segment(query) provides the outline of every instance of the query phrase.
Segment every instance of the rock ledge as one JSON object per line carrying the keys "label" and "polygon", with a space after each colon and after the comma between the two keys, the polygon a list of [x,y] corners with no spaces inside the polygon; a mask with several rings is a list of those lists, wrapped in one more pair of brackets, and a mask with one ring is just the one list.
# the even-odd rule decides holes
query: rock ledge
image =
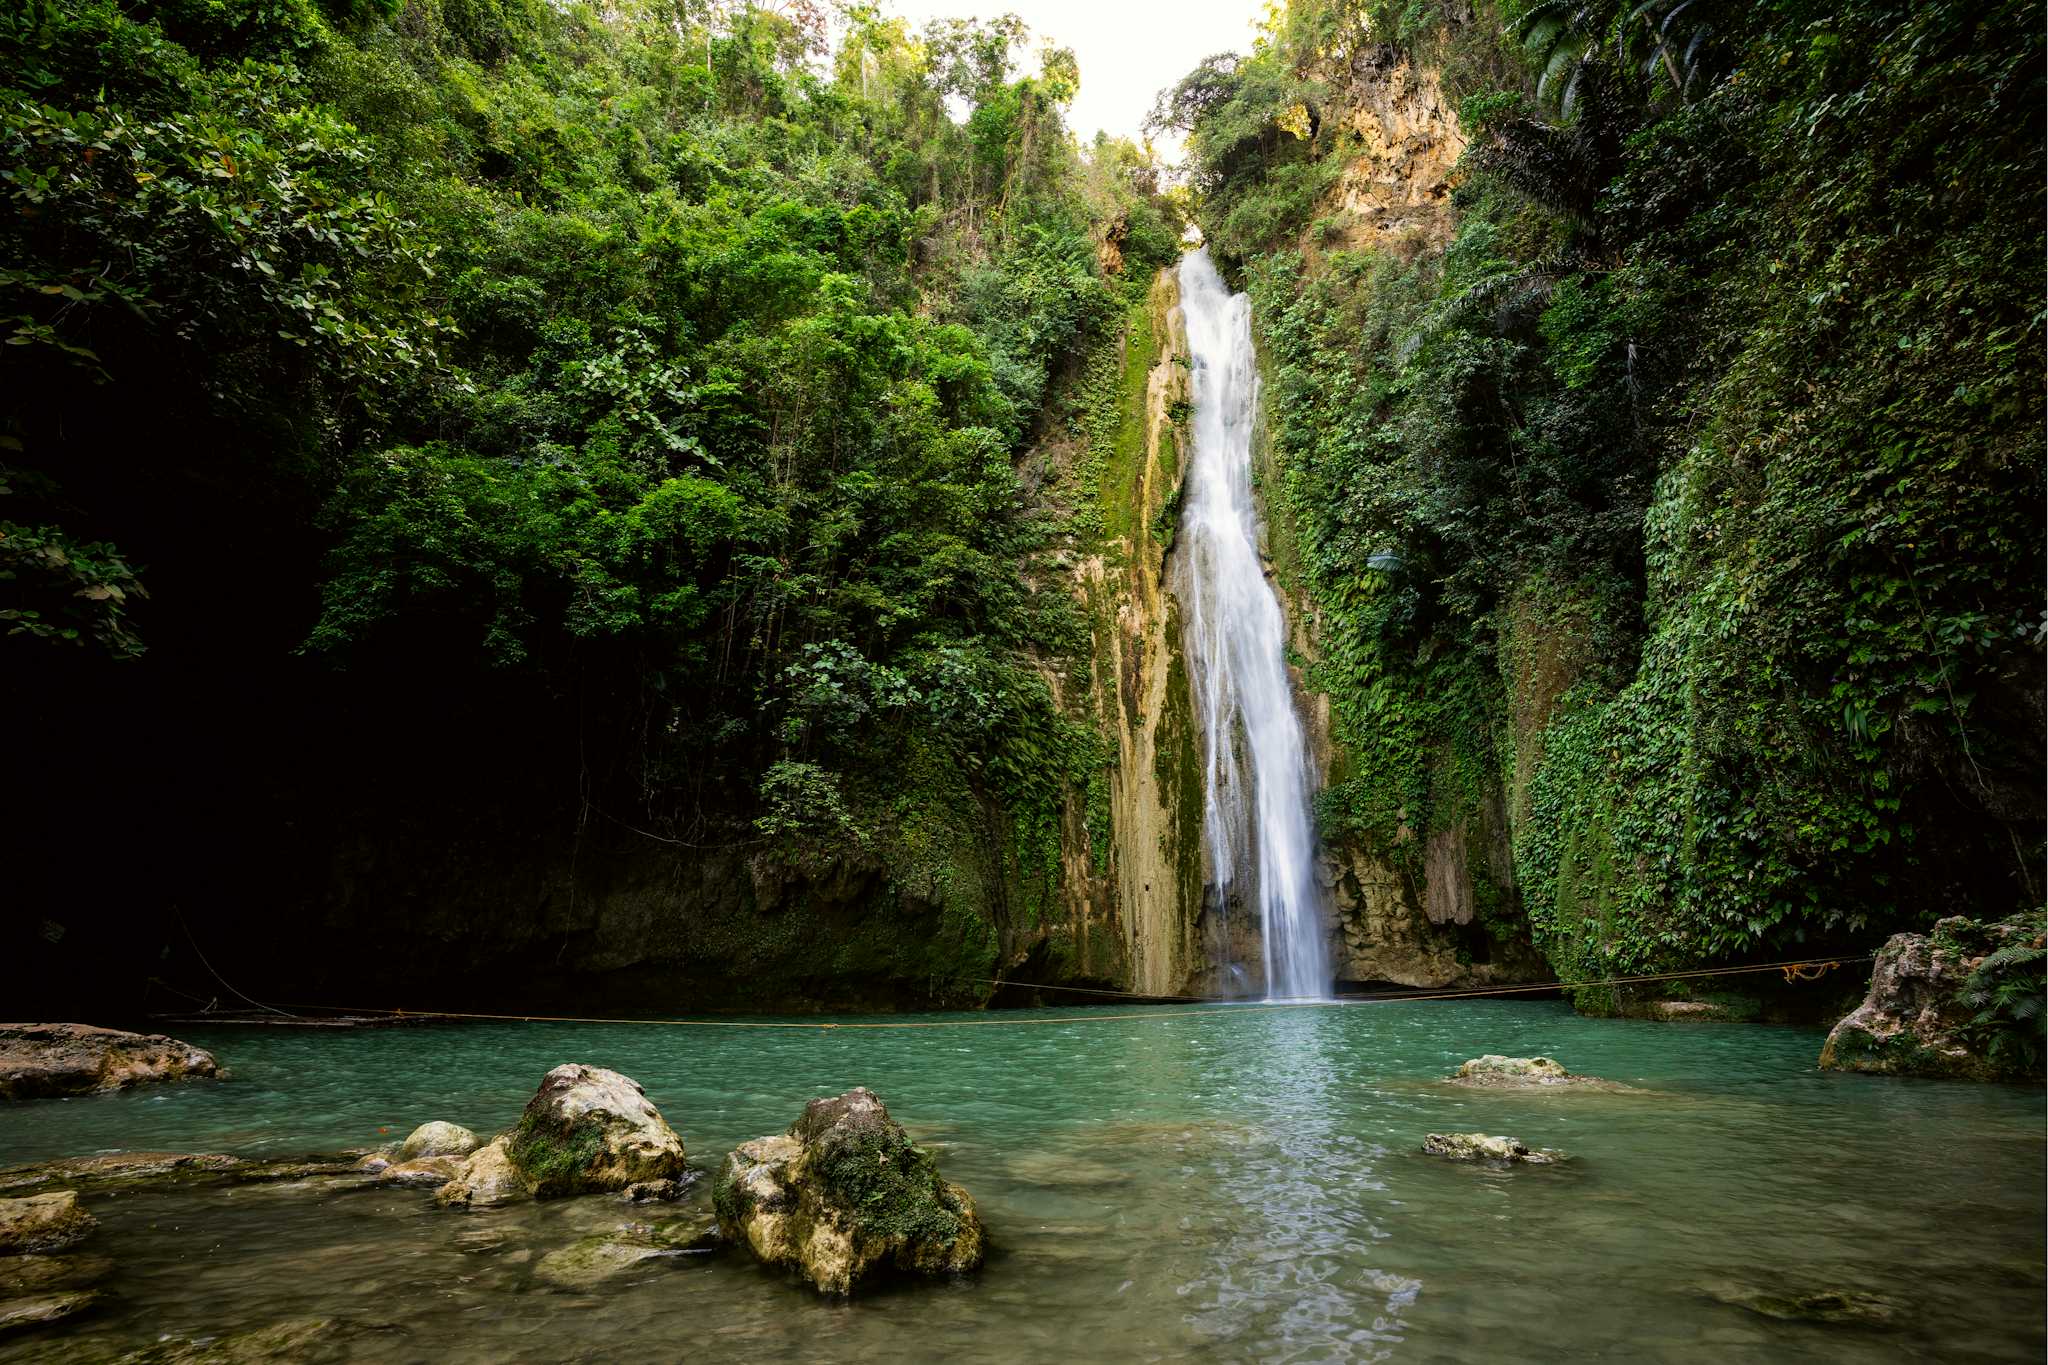
{"label": "rock ledge", "polygon": [[143,1083],[219,1076],[221,1070],[211,1053],[163,1035],[145,1035],[74,1023],[0,1023],[0,1100],[19,1100],[112,1091]]}

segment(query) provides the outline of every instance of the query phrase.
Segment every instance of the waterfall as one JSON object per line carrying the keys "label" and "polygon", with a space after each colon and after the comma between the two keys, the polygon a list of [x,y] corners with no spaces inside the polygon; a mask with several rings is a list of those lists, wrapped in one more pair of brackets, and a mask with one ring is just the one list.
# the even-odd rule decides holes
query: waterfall
{"label": "waterfall", "polygon": [[1233,890],[1256,894],[1269,998],[1324,997],[1331,983],[1320,895],[1314,872],[1310,765],[1285,663],[1286,627],[1278,596],[1265,577],[1258,550],[1258,514],[1251,487],[1251,445],[1258,387],[1246,295],[1231,295],[1203,248],[1185,255],[1179,269],[1180,293],[1192,362],[1194,441],[1176,552],[1181,564],[1180,598],[1194,703],[1205,733],[1205,834],[1216,884],[1227,900]]}

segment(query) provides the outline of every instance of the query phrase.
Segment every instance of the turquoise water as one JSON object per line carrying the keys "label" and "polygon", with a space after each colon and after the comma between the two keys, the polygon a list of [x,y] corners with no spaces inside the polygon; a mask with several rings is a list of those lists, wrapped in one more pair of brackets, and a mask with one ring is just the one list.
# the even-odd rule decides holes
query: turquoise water
{"label": "turquoise water", "polygon": [[[1587,1020],[1553,1003],[1441,1002],[1272,1011],[1229,1007],[1094,1023],[1057,1011],[951,1018],[1002,1022],[945,1028],[756,1030],[541,1024],[324,1032],[189,1031],[233,1070],[232,1081],[0,1108],[0,1164],[129,1148],[281,1155],[376,1144],[435,1117],[489,1131],[509,1125],[545,1070],[574,1059],[633,1075],[705,1166],[738,1142],[786,1127],[809,1097],[869,1085],[979,1201],[998,1251],[978,1278],[829,1303],[731,1254],[670,1259],[593,1293],[563,1293],[532,1277],[536,1255],[638,1214],[608,1197],[463,1215],[436,1210],[425,1193],[300,1186],[163,1187],[86,1196],[104,1226],[93,1249],[116,1258],[112,1305],[73,1328],[0,1342],[0,1360],[89,1360],[170,1336],[205,1336],[312,1314],[380,1329],[330,1343],[331,1358],[451,1362],[634,1358],[1060,1360],[2041,1360],[2044,1348],[2044,1114],[2040,1090],[1819,1074],[1815,1030]],[[1644,1093],[1476,1092],[1440,1082],[1466,1057],[1544,1054]],[[1562,1168],[1497,1171],[1441,1163],[1415,1150],[1429,1130],[1501,1132],[1573,1155]],[[1822,1292],[1867,1295],[1890,1321],[1850,1327],[1773,1319],[1739,1305],[1747,1297]]]}

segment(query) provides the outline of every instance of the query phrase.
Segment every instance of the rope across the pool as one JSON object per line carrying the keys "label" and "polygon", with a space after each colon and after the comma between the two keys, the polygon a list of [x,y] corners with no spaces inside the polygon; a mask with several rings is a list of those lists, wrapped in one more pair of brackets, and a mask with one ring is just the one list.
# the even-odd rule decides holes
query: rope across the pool
{"label": "rope across the pool", "polygon": [[1465,999],[1779,972],[1787,982],[1818,980],[1836,967],[1875,960],[1867,955],[1858,957],[1693,969],[1686,971],[1630,975],[1583,982],[1550,982],[1444,991],[1422,990],[1328,999],[1240,1003],[1221,997],[1155,996],[1090,988],[1058,987],[988,978],[971,978],[978,984],[1020,987],[1036,991],[1061,990],[1166,1003],[1229,1005],[1228,1009],[1150,1009],[1109,1014],[1007,1016],[995,1014],[974,1018],[840,1022],[834,1021],[695,1019],[658,1019],[292,1004],[283,1008],[388,1020],[582,1023],[707,1028],[814,1031],[926,1029],[1103,1023],[1183,1018],[1223,1018],[1249,1013],[1357,1007],[1379,1004]]}

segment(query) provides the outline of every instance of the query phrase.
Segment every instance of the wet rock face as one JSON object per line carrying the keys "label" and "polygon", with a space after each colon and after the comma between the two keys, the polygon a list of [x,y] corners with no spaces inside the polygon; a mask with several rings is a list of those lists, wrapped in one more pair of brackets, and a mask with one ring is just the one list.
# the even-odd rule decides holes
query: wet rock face
{"label": "wet rock face", "polygon": [[506,1153],[535,1196],[545,1198],[592,1192],[614,1192],[638,1182],[677,1178],[685,1168],[685,1145],[645,1096],[639,1083],[616,1072],[572,1063],[551,1070],[506,1141]]}
{"label": "wet rock face", "polygon": [[62,1250],[84,1239],[97,1225],[96,1220],[80,1205],[76,1192],[65,1191],[13,1199],[0,1199],[0,1254],[46,1253]]}
{"label": "wet rock face", "polygon": [[211,1053],[162,1035],[143,1035],[79,1024],[57,1023],[0,1024],[0,1100],[18,1100],[118,1090],[135,1084],[218,1076],[220,1069]]}
{"label": "wet rock face", "polygon": [[2040,931],[2022,918],[1988,924],[1956,916],[1937,922],[1931,934],[1897,934],[1878,952],[1865,1002],[1833,1027],[1818,1060],[1821,1069],[1986,1080],[2018,1080],[2031,1078],[2019,1059],[1994,1059],[1969,1035],[1979,1009],[1963,1002],[1966,984],[1987,956],[2009,946],[2040,945]]}
{"label": "wet rock face", "polygon": [[461,1209],[494,1207],[530,1197],[530,1190],[508,1155],[506,1139],[500,1137],[471,1155],[452,1178],[437,1189],[435,1199],[440,1206]]}
{"label": "wet rock face", "polygon": [[746,1247],[762,1262],[794,1271],[825,1293],[849,1294],[862,1282],[887,1273],[933,1276],[968,1272],[981,1266],[987,1235],[967,1192],[943,1180],[929,1154],[914,1145],[875,1094],[860,1087],[838,1097],[812,1101],[786,1135],[766,1137],[742,1145],[729,1156],[713,1194],[720,1229],[725,1239]]}
{"label": "wet rock face", "polygon": [[1562,1160],[1562,1153],[1528,1147],[1517,1138],[1476,1133],[1431,1133],[1426,1136],[1422,1149],[1427,1154],[1452,1160],[1500,1165],[1548,1165]]}

